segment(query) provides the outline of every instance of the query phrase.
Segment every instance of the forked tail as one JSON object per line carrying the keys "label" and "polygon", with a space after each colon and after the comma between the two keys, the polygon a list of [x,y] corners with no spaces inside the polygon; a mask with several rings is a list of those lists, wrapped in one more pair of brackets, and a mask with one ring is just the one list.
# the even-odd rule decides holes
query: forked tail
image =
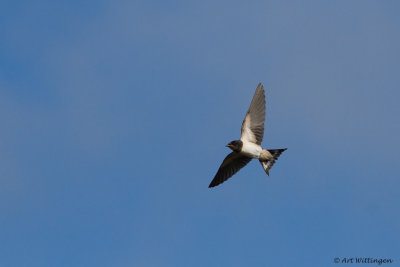
{"label": "forked tail", "polygon": [[284,149],[277,149],[267,150],[272,154],[273,158],[274,159],[264,160],[259,160],[263,168],[269,177],[269,170],[271,169],[275,162],[281,154],[283,152],[287,149],[286,148]]}

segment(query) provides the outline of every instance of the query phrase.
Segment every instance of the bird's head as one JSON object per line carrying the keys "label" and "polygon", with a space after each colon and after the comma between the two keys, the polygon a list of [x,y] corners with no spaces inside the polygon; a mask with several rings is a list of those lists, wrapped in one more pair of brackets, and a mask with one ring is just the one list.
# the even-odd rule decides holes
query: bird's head
{"label": "bird's head", "polygon": [[234,151],[236,152],[240,152],[243,146],[243,142],[240,140],[236,140],[232,141],[228,144],[225,146],[228,147]]}

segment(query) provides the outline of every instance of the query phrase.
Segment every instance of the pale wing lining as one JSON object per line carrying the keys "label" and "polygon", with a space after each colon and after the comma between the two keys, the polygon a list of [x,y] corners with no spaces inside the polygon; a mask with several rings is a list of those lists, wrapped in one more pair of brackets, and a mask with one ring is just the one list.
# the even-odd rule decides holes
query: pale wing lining
{"label": "pale wing lining", "polygon": [[264,132],[265,110],[265,95],[263,87],[260,82],[258,86],[254,95],[248,111],[242,124],[241,135],[242,133],[241,140],[246,141],[252,142],[260,145],[262,141]]}

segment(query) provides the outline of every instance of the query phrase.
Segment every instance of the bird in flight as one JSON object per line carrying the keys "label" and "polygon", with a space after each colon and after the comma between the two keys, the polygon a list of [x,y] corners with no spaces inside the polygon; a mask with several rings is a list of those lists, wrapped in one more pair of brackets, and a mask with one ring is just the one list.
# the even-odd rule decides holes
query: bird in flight
{"label": "bird in flight", "polygon": [[227,145],[233,152],[226,156],[226,157],[219,168],[214,178],[208,188],[214,187],[222,183],[231,177],[250,162],[254,158],[258,159],[266,173],[269,177],[269,171],[283,151],[287,149],[263,149],[261,145],[264,133],[265,109],[265,96],[264,89],[261,83],[259,83],[254,95],[248,111],[242,124],[241,131],[241,136],[240,140],[234,140]]}

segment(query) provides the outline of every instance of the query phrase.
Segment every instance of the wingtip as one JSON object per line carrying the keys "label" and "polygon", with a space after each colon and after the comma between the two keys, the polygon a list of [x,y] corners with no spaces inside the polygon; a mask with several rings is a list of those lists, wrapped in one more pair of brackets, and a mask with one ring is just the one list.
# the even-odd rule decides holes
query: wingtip
{"label": "wingtip", "polygon": [[212,188],[220,185],[226,181],[222,181],[218,182],[212,181],[208,187],[208,188]]}

